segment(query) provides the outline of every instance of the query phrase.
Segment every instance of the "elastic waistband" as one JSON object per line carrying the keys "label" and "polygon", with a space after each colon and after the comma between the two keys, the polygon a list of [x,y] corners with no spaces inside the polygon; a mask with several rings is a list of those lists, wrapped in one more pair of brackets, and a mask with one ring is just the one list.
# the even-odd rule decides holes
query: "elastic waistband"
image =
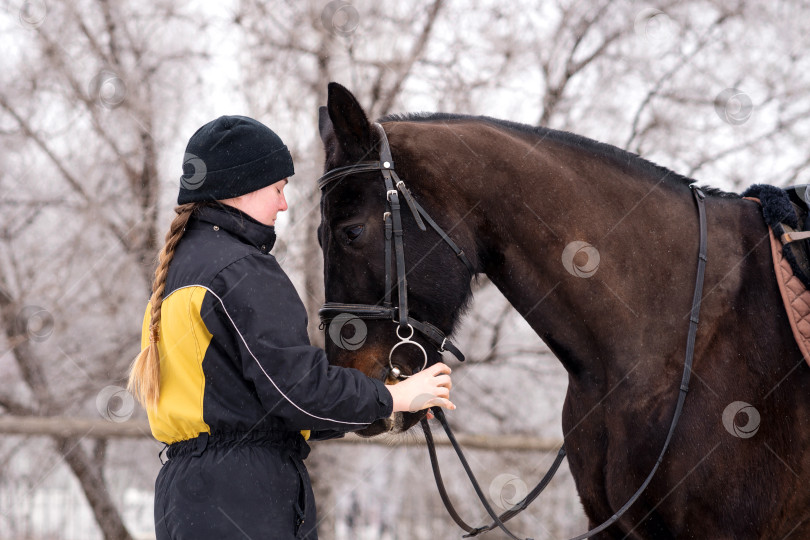
{"label": "elastic waistband", "polygon": [[234,432],[202,433],[197,437],[169,444],[166,455],[170,459],[186,455],[193,455],[200,456],[208,448],[231,448],[243,446],[277,447],[289,451],[302,459],[306,459],[310,449],[300,432],[268,431],[252,431],[248,432]]}

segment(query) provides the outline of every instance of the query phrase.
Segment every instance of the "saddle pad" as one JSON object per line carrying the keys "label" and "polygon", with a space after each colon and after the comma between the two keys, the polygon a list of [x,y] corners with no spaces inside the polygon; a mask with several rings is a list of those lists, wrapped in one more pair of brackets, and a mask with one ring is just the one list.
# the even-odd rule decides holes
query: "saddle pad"
{"label": "saddle pad", "polygon": [[779,288],[794,337],[806,361],[810,366],[810,291],[804,285],[799,278],[795,276],[790,264],[782,252],[782,243],[775,237],[773,230],[769,227],[769,237],[774,268]]}
{"label": "saddle pad", "polygon": [[[773,264],[778,285],[795,340],[801,351],[806,362],[810,365],[810,290],[807,289],[799,278],[795,276],[789,261],[784,257],[781,241],[776,238],[772,229],[768,227]],[[758,198],[750,197],[744,197],[745,199],[754,201],[761,204]]]}
{"label": "saddle pad", "polygon": [[775,236],[773,232],[769,227],[771,249],[777,280],[794,337],[806,361],[810,364],[810,292],[794,273],[789,263],[782,253],[782,244]]}

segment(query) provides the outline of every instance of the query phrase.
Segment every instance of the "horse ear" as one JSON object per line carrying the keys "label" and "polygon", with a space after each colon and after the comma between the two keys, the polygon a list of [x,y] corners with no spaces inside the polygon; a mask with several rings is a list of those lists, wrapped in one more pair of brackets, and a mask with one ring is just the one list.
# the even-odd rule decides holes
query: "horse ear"
{"label": "horse ear", "polygon": [[[328,97],[327,106],[328,116],[331,121],[331,127],[339,145],[349,159],[361,159],[371,148],[371,127],[364,111],[352,93],[340,84],[332,82],[328,84]],[[321,134],[323,139],[323,130]]]}

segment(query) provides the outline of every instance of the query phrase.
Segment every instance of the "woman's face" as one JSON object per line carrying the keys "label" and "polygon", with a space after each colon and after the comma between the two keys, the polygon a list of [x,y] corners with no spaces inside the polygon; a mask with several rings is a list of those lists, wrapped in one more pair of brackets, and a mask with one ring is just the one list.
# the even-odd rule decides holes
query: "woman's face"
{"label": "woman's face", "polygon": [[288,208],[284,193],[284,188],[288,182],[286,178],[275,183],[250,193],[234,198],[221,201],[244,212],[253,218],[262,223],[269,226],[273,226],[277,217],[278,212],[284,211]]}

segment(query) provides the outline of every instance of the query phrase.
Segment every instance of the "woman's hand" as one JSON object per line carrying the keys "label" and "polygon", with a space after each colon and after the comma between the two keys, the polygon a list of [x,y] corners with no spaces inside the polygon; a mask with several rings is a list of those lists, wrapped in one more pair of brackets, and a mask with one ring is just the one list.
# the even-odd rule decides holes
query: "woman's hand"
{"label": "woman's hand", "polygon": [[414,412],[431,407],[438,406],[452,410],[457,407],[449,400],[449,393],[452,386],[450,375],[451,369],[443,363],[438,363],[425,369],[394,385],[387,385],[388,389],[392,395],[394,404],[393,412]]}

